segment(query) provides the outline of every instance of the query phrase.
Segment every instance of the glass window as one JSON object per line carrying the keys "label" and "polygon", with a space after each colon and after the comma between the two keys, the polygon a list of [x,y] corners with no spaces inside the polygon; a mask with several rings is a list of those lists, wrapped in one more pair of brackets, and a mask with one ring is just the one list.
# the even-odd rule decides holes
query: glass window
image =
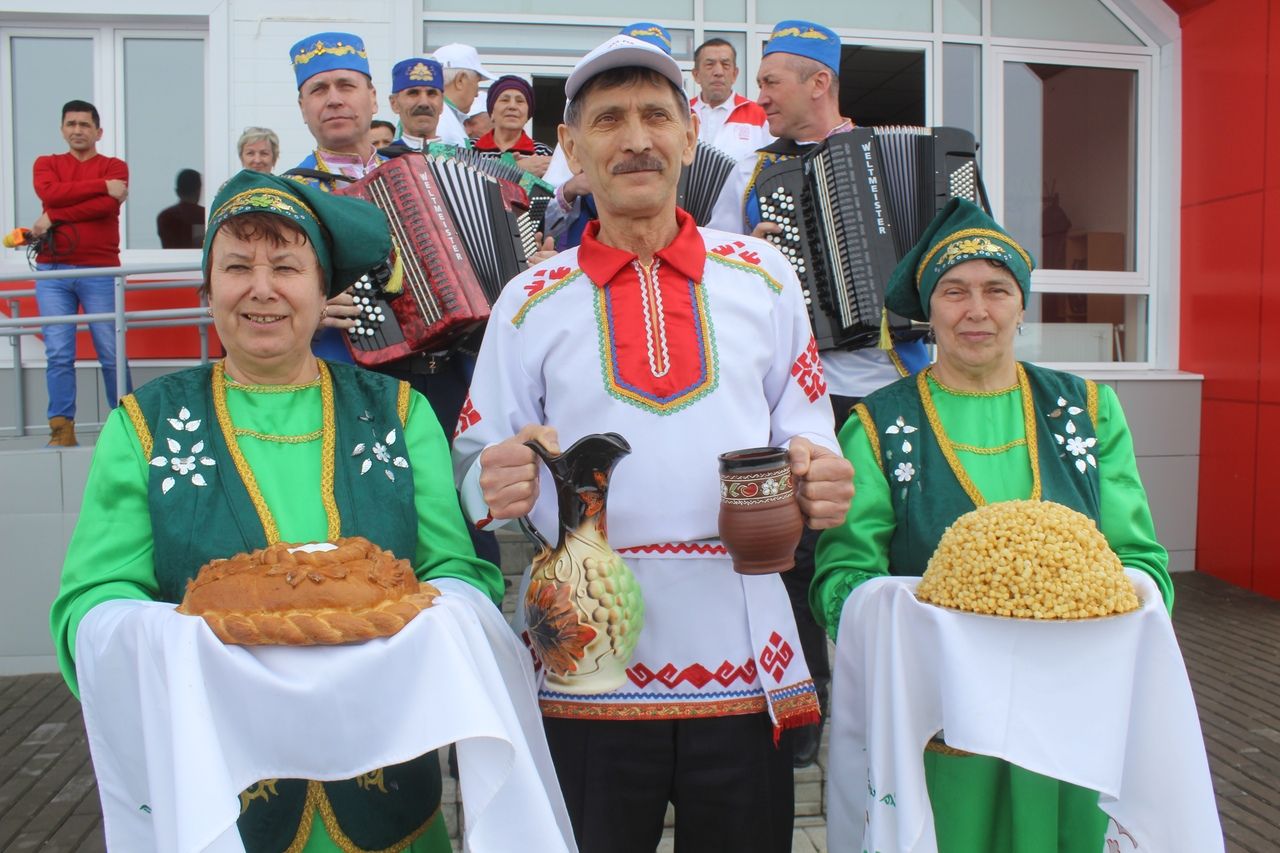
{"label": "glass window", "polygon": [[925,116],[925,54],[923,50],[847,45],[842,46],[840,74],[840,113],[863,126],[898,125],[923,125]]}
{"label": "glass window", "polygon": [[738,22],[746,20],[746,0],[704,0],[703,13],[705,21],[713,21]]}
{"label": "glass window", "polygon": [[982,0],[943,0],[943,31],[947,33],[979,35],[982,31],[982,17],[981,12]]}
{"label": "glass window", "polygon": [[[549,15],[597,18],[603,15],[616,14],[617,10],[602,7],[597,0],[515,0],[484,0],[482,6],[473,0],[424,0],[423,7],[426,12],[464,12],[473,13],[481,9],[487,13],[507,13],[525,15]],[[638,19],[662,21],[670,19],[687,20],[694,18],[694,0],[649,0],[633,17],[620,21],[619,26]]]}
{"label": "glass window", "polygon": [[[10,125],[12,136],[12,173],[15,177],[14,207],[17,226],[28,227],[40,216],[42,208],[32,186],[32,166],[38,156],[67,152],[68,148],[60,133],[62,105],[73,98],[94,102],[94,43],[92,38],[31,37],[15,37],[10,40],[13,120]],[[38,85],[30,85],[28,81],[38,81]]]}
{"label": "glass window", "polygon": [[[179,202],[174,190],[178,172],[183,169],[204,170],[204,44],[202,39],[161,38],[124,38],[123,42],[125,158],[130,165],[129,199],[124,207],[126,215],[126,245],[131,249],[160,248],[156,218],[161,211]],[[211,198],[213,188],[204,187],[203,198]]]}
{"label": "glass window", "polygon": [[1022,333],[1015,340],[1015,354],[1020,359],[1036,362],[1142,362],[1148,360],[1148,299],[1144,294],[1056,293],[1033,293],[1027,307]]}
{"label": "glass window", "polygon": [[963,128],[973,133],[977,142],[981,143],[982,122],[981,109],[981,49],[980,45],[947,43],[943,47],[943,82],[941,123],[947,126]]}
{"label": "glass window", "polygon": [[[428,53],[441,45],[458,42],[474,46],[484,60],[492,56],[562,57],[571,59],[570,65],[591,50],[618,32],[621,26],[586,26],[557,24],[438,21],[426,21],[424,25],[424,46]],[[669,28],[672,39],[672,55],[678,60],[690,60],[695,46],[692,29]]]}
{"label": "glass window", "polygon": [[531,137],[537,141],[545,143],[553,148],[558,144],[558,127],[562,121],[566,102],[564,88],[567,75],[547,75],[533,74],[532,78],[535,100],[535,112],[532,118]]}
{"label": "glass window", "polygon": [[1099,0],[991,0],[992,32],[998,36],[1041,39],[1061,42],[1068,41],[1140,46],[1142,41]]}
{"label": "glass window", "polygon": [[1040,268],[1050,270],[1131,271],[1136,269],[1136,70],[1009,62],[1004,66],[1004,222],[1014,236],[1038,258]]}
{"label": "glass window", "polygon": [[931,32],[933,28],[933,0],[895,0],[888,2],[881,0],[846,0],[837,4],[826,0],[757,0],[756,21],[769,22],[798,18],[820,22],[829,27],[841,27],[912,32]]}

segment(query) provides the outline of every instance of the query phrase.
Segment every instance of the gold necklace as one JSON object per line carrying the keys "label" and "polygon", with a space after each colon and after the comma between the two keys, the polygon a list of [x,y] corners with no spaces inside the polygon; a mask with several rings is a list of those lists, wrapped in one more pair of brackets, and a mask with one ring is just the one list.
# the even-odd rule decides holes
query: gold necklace
{"label": "gold necklace", "polygon": [[[257,479],[239,447],[236,430],[231,420],[227,403],[227,380],[224,363],[220,361],[214,365],[212,380],[215,414],[230,456],[261,522],[268,545],[278,543],[280,539],[278,525],[260,490]],[[336,434],[332,377],[324,361],[319,360],[322,409],[321,448],[322,461],[321,480],[321,496],[327,520],[327,536],[330,542],[341,537],[341,522],[334,494]]]}
{"label": "gold necklace", "polygon": [[[957,456],[955,445],[947,435],[933,401],[929,386],[929,375],[933,372],[930,368],[917,373],[917,386],[926,416],[943,455],[960,485],[976,507],[984,506],[987,502]],[[1026,444],[1033,484],[1030,500],[1040,500],[1043,493],[1038,458],[1038,444],[1031,391],[1028,377],[1022,364],[1016,364],[1018,384],[1022,404]]]}

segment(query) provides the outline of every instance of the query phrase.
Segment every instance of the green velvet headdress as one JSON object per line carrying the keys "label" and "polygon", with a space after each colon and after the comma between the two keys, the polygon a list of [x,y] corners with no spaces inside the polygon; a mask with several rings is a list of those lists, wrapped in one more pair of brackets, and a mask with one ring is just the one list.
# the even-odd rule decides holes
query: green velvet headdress
{"label": "green velvet headdress", "polygon": [[887,309],[911,320],[928,321],[931,294],[943,274],[952,267],[966,261],[982,258],[1000,261],[1010,270],[1022,291],[1024,307],[1030,294],[1031,273],[1035,266],[1034,260],[1020,244],[978,206],[964,199],[955,198],[935,217],[919,240],[894,269],[887,286],[885,300]]}
{"label": "green velvet headdress", "polygon": [[326,291],[331,297],[344,290],[374,266],[388,260],[392,245],[386,215],[371,203],[351,197],[335,195],[296,181],[245,169],[227,181],[219,190],[211,206],[212,211],[205,235],[203,265],[207,277],[212,243],[220,226],[232,217],[252,212],[263,212],[281,216],[291,221],[306,234],[316,254],[323,272]]}

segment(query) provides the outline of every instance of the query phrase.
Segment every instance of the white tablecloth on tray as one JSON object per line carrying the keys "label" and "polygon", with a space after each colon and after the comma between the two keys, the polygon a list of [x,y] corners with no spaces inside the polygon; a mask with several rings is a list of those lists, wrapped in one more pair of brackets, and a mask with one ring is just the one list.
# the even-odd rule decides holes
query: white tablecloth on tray
{"label": "white tablecloth on tray", "polygon": [[86,727],[103,805],[108,849],[128,852],[244,851],[236,829],[240,792],[258,780],[276,778],[344,779],[407,760],[456,741],[468,850],[480,852],[575,850],[571,829],[544,738],[528,654],[492,603],[466,583],[448,578],[437,583],[443,594],[397,635],[360,644],[332,647],[240,647],[221,644],[201,619],[177,614],[170,604],[112,601],[95,607],[82,621],[77,638],[77,665]]}
{"label": "white tablecloth on tray", "polygon": [[926,743],[941,729],[951,747],[1004,759],[1041,774],[1100,791],[1100,807],[1110,815],[1107,851],[1222,852],[1223,840],[1199,722],[1181,654],[1159,592],[1148,575],[1126,569],[1144,603],[1139,611],[1105,619],[1041,622],[958,613],[918,602],[913,593],[919,577],[877,578],[862,585],[848,598],[841,618],[834,673],[827,805],[829,850],[935,852],[937,848],[921,753]]}

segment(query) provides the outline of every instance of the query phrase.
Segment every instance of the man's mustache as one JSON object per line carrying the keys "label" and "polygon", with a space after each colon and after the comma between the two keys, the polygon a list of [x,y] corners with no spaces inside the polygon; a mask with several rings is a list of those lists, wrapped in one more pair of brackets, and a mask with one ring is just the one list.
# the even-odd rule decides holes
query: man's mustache
{"label": "man's mustache", "polygon": [[612,167],[611,174],[617,175],[643,171],[661,171],[665,169],[665,162],[658,158],[650,156],[639,156],[619,163]]}
{"label": "man's mustache", "polygon": [[411,116],[434,116],[437,114],[435,108],[429,105],[420,105],[415,107],[411,111]]}

